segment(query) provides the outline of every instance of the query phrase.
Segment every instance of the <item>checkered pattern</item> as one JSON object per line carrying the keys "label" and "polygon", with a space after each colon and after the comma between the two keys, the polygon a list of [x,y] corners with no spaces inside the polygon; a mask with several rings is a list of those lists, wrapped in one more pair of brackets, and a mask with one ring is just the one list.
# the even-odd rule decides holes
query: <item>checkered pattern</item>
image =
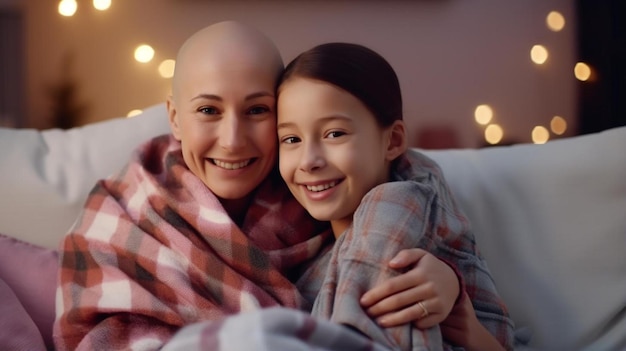
{"label": "checkered pattern", "polygon": [[275,306],[303,308],[307,303],[286,275],[318,255],[319,251],[332,240],[328,226],[312,220],[293,198],[277,175],[273,174],[258,190],[241,229],[227,216],[218,199],[184,165],[178,141],[167,135],[153,139],[140,147],[124,170],[118,175],[99,182],[90,193],[81,216],[60,246],[61,256],[54,337],[57,350],[151,350],[160,348],[182,326],[205,320],[213,320],[245,310]]}
{"label": "checkered pattern", "polygon": [[503,301],[498,294],[485,260],[478,250],[467,219],[456,204],[439,168],[432,160],[415,151],[409,151],[395,166],[394,181],[379,185],[367,193],[355,214],[352,226],[341,235],[332,249],[319,258],[317,264],[311,267],[298,284],[306,298],[316,300],[311,314],[339,323],[352,326],[379,343],[395,350],[434,350],[451,349],[450,345],[442,342],[440,330],[436,327],[426,330],[419,330],[409,324],[394,328],[382,329],[365,314],[358,302],[361,295],[374,286],[399,273],[387,268],[387,264],[401,249],[417,247],[423,248],[451,265],[461,276],[464,287],[472,301],[479,320],[507,349],[513,349],[514,327]]}

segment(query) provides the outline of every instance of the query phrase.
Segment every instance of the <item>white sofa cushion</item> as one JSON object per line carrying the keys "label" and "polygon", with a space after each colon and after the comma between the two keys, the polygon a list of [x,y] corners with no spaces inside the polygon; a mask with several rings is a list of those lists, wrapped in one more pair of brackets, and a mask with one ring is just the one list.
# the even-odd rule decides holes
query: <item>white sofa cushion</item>
{"label": "white sofa cushion", "polygon": [[[472,223],[479,244],[489,263],[497,284],[518,326],[529,326],[533,334],[532,345],[542,350],[626,350],[626,166],[626,126],[600,133],[553,141],[543,145],[521,145],[473,150],[424,151],[440,164],[453,191]],[[146,109],[143,114],[131,119],[114,119],[66,131],[56,130],[45,131],[0,129],[0,164],[4,168],[0,175],[0,232],[44,247],[55,248],[78,214],[86,196],[96,180],[116,172],[127,162],[131,150],[148,138],[169,131],[164,103]]]}
{"label": "white sofa cushion", "polygon": [[450,150],[425,152],[439,163],[457,199],[470,219],[479,245],[486,257],[500,292],[509,306],[512,315],[518,326],[532,326],[533,344],[547,350],[622,350],[626,348],[626,126],[594,134],[553,141],[543,145],[521,145],[474,150]]}
{"label": "white sofa cushion", "polygon": [[67,130],[54,129],[42,131],[31,129],[14,129],[0,128],[0,164],[3,170],[0,174],[0,233],[4,233],[47,248],[57,248],[61,238],[74,222],[89,192],[97,180],[103,178],[120,169],[129,158],[130,152],[141,142],[155,135],[170,132],[164,103],[147,108],[142,114],[132,118],[117,118]]}

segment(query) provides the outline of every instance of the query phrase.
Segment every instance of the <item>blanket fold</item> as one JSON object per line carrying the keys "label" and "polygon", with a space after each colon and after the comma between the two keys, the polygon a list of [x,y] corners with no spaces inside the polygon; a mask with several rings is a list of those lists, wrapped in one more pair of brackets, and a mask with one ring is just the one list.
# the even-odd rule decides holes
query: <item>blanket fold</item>
{"label": "blanket fold", "polygon": [[184,164],[179,143],[168,134],[154,139],[141,146],[120,174],[98,182],[88,197],[81,216],[61,244],[57,315],[54,328],[55,343],[58,350],[126,350],[157,350],[182,326],[206,320],[216,320],[239,312],[274,306],[283,306],[300,309],[309,307],[287,275],[316,256],[333,239],[326,225],[313,220],[296,202],[278,176],[272,176],[257,190],[241,229],[229,217],[218,200]]}

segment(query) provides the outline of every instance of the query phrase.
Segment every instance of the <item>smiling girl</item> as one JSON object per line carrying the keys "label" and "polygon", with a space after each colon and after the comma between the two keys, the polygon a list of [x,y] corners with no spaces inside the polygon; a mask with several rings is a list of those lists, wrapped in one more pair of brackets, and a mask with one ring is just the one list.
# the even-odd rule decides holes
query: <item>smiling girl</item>
{"label": "smiling girl", "polygon": [[[414,150],[407,151],[406,131],[402,115],[402,98],[397,76],[388,62],[374,51],[356,44],[331,43],[318,46],[300,55],[287,66],[278,89],[278,125],[280,173],[295,197],[315,219],[330,222],[336,242],[299,281],[299,288],[314,301],[313,313],[354,329],[393,349],[449,349],[453,346],[462,346],[469,350],[499,350],[512,348],[513,326],[484,260],[478,251],[466,218],[457,206],[437,165],[431,160]],[[424,283],[403,292],[421,302],[415,305],[422,310],[422,317],[416,328],[409,324],[385,330],[364,314],[376,315],[375,311],[361,309],[358,298],[375,284],[400,273],[388,268],[386,263],[400,250],[414,247],[425,249],[423,259],[433,268],[430,272],[443,272],[452,265],[462,277],[461,292],[452,311],[446,308],[445,300],[459,291],[457,282],[437,280],[437,273],[422,278]],[[367,301],[375,298],[366,294],[360,302]]]}

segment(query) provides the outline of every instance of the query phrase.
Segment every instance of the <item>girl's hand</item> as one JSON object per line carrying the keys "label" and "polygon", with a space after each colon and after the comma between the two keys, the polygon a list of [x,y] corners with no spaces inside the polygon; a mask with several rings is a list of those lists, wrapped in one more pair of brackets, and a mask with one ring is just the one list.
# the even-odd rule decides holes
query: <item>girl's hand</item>
{"label": "girl's hand", "polygon": [[451,311],[460,291],[460,287],[458,279],[452,268],[425,250],[415,248],[400,251],[389,263],[389,267],[396,269],[408,269],[405,273],[381,283],[364,294],[361,299],[361,303],[366,312],[383,327],[392,327],[411,322],[421,329],[429,328],[444,321]]}

